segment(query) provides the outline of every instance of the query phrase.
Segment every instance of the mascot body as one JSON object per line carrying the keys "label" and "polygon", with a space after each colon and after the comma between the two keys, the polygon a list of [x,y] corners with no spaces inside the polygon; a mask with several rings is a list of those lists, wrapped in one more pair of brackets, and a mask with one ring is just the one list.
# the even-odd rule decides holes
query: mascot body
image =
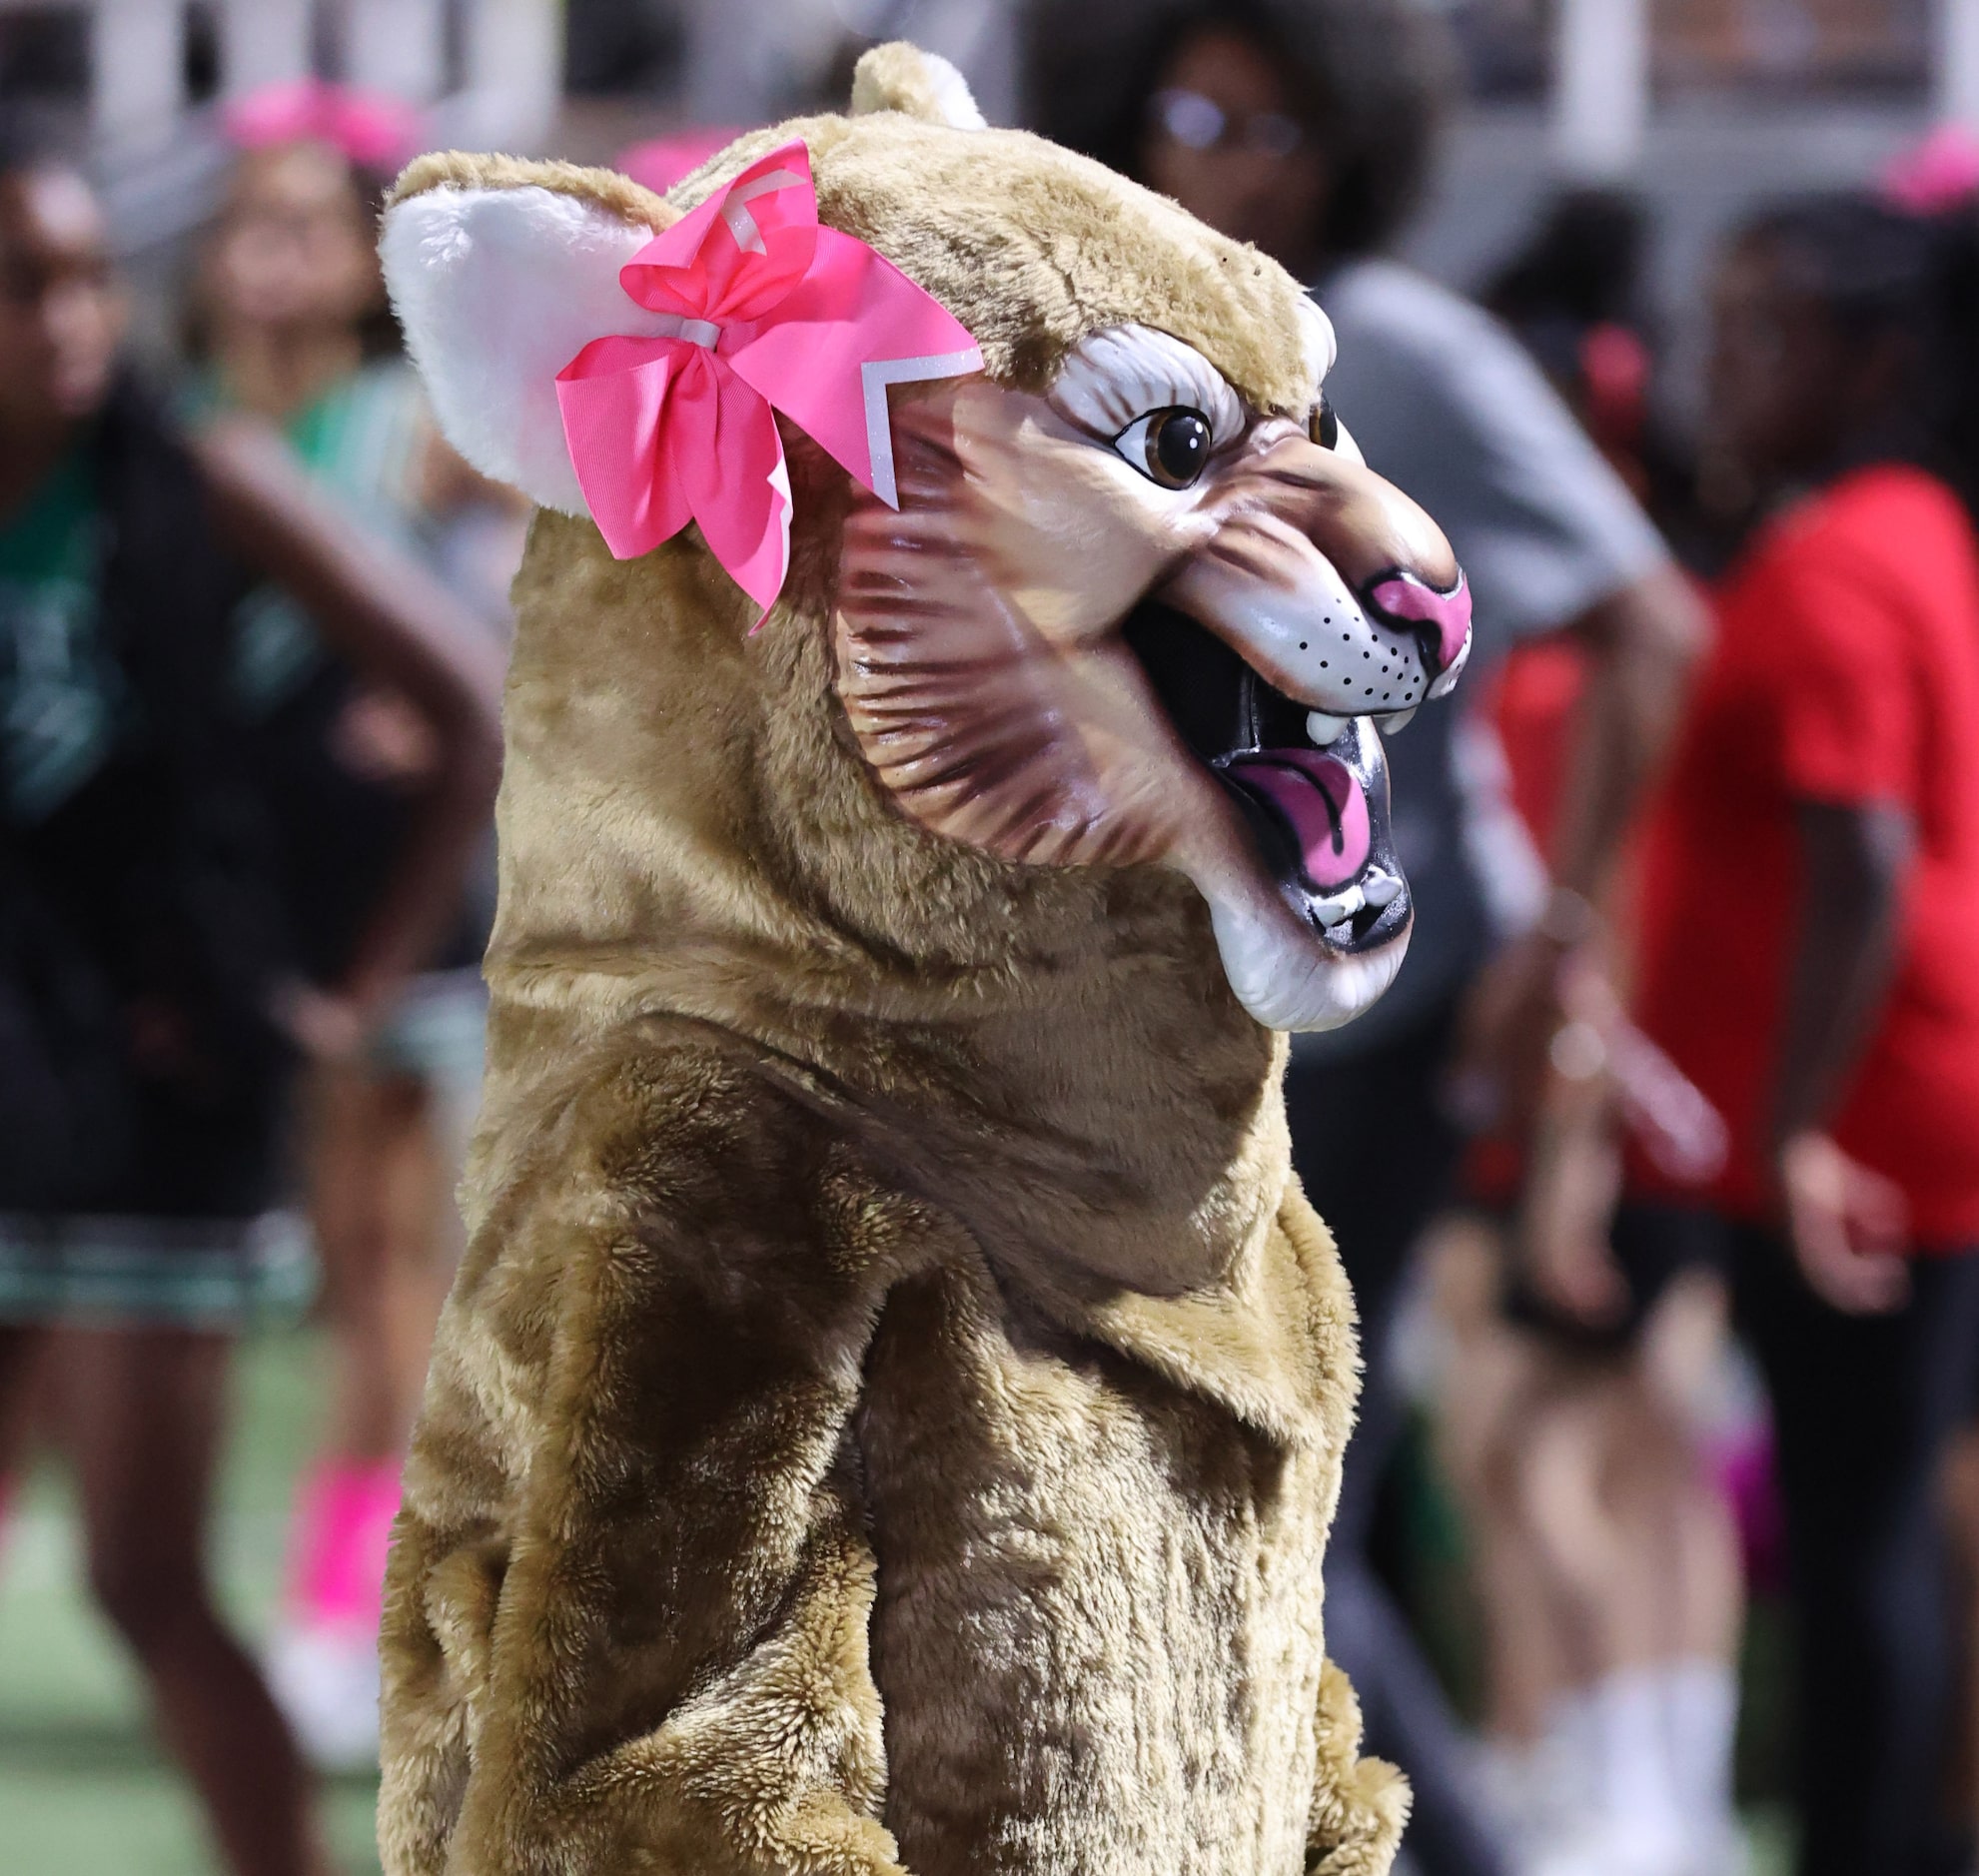
{"label": "mascot body", "polygon": [[[490,1071],[467,1193],[471,1245],[439,1337],[407,1479],[386,1617],[383,1840],[393,1876],[1369,1876],[1388,1867],[1407,1793],[1391,1769],[1360,1757],[1353,1699],[1322,1647],[1321,1560],[1356,1379],[1351,1303],[1325,1232],[1290,1177],[1278,1030],[1346,1020],[1399,963],[1410,907],[1387,837],[1377,715],[1411,708],[1461,664],[1462,579],[1433,525],[1325,434],[1326,327],[1295,282],[1110,173],[970,115],[951,73],[901,47],[863,63],[852,117],[813,119],[742,141],[664,202],[604,174],[492,159],[427,158],[400,184],[384,251],[396,299],[449,436],[543,502],[516,587]],[[611,454],[758,330],[642,309],[633,258],[698,204],[716,270],[799,226],[813,187],[819,227],[880,255],[980,351],[845,369],[866,399],[865,454],[780,401],[762,537],[725,542],[711,500],[685,530]],[[615,417],[565,369],[592,341],[642,337]],[[730,385],[678,475],[738,451]],[[584,510],[665,543],[619,560]]]}

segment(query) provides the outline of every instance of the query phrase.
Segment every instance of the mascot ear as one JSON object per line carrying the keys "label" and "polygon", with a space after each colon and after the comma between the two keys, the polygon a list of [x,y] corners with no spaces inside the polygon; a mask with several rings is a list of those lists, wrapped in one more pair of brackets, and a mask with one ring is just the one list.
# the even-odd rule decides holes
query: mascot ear
{"label": "mascot ear", "polygon": [[566,448],[554,382],[557,372],[600,334],[647,334],[655,318],[622,292],[618,270],[678,213],[609,173],[457,158],[426,159],[404,178],[385,218],[380,254],[390,297],[448,443],[481,473],[518,488],[539,504],[582,516],[588,511]]}
{"label": "mascot ear", "polygon": [[921,120],[963,130],[981,130],[987,125],[960,72],[949,61],[904,42],[891,42],[866,51],[855,66],[849,114],[855,116],[885,111],[898,112]]}

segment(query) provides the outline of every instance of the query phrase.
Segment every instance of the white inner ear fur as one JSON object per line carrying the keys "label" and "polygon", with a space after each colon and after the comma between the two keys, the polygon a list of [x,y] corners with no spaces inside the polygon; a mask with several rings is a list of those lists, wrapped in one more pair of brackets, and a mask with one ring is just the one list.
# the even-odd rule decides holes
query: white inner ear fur
{"label": "white inner ear fur", "polygon": [[893,42],[869,49],[856,66],[849,112],[855,116],[892,109],[957,130],[982,130],[987,124],[961,72],[949,60],[905,42]]}
{"label": "white inner ear fur", "polygon": [[930,92],[941,114],[941,122],[949,127],[962,130],[980,130],[987,127],[985,119],[960,71],[946,59],[938,55],[922,52]]}
{"label": "white inner ear fur", "polygon": [[1209,420],[1215,445],[1220,447],[1238,435],[1244,423],[1241,403],[1231,386],[1198,351],[1167,334],[1134,324],[1087,335],[1066,357],[1047,400],[1068,421],[1099,439],[1112,441],[1144,414],[1171,407],[1195,408]]}
{"label": "white inner ear fur", "polygon": [[579,198],[531,186],[508,189],[437,188],[395,205],[386,215],[381,251],[385,279],[410,352],[426,383],[440,429],[452,447],[477,470],[518,488],[544,506],[579,515],[588,512],[564,441],[554,382],[556,374],[587,342],[608,335],[656,336],[665,321],[635,304],[620,288],[618,270],[653,237],[653,229],[631,225]]}

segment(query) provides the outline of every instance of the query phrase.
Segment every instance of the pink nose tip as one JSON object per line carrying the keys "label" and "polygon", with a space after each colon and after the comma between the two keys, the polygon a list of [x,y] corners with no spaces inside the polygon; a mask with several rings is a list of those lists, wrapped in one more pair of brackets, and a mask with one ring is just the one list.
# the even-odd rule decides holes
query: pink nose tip
{"label": "pink nose tip", "polygon": [[1389,618],[1432,625],[1438,633],[1438,671],[1449,670],[1463,650],[1471,632],[1472,604],[1467,581],[1460,569],[1455,587],[1440,593],[1416,575],[1405,570],[1386,576],[1372,586],[1368,596]]}

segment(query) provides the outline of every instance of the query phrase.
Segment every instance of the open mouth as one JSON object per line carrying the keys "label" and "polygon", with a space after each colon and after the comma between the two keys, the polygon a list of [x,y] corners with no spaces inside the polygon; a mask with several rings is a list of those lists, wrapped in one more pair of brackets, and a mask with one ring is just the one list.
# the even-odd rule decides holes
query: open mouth
{"label": "open mouth", "polygon": [[1323,747],[1309,729],[1310,708],[1272,686],[1227,643],[1176,608],[1146,599],[1128,616],[1123,632],[1182,738],[1239,803],[1262,862],[1292,909],[1333,949],[1349,954],[1376,949],[1408,928],[1411,899],[1390,840],[1387,773],[1379,737],[1368,718],[1319,719],[1330,736]]}

